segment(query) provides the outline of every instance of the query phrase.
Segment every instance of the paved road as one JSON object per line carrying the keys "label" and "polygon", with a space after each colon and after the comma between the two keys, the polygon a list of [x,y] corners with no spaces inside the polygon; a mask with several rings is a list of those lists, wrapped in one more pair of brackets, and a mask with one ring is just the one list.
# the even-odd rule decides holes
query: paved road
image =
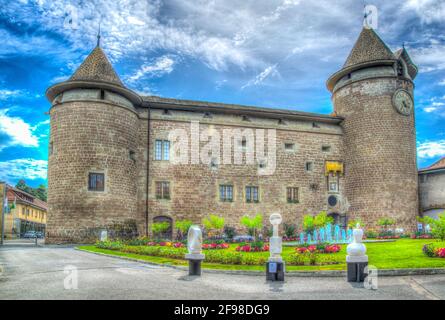
{"label": "paved road", "polygon": [[[285,284],[267,283],[263,276],[250,276],[206,273],[200,278],[186,276],[186,272],[166,267],[160,267],[77,251],[72,248],[56,247],[7,246],[0,249],[0,266],[4,269],[0,279],[0,299],[191,299],[347,299],[445,299],[445,275],[405,277],[380,277],[378,290],[367,290],[360,286],[348,284],[343,278],[309,278],[287,277]],[[64,273],[71,268],[68,266],[76,266],[78,275],[77,289],[65,289],[65,285],[74,286],[73,273]]]}

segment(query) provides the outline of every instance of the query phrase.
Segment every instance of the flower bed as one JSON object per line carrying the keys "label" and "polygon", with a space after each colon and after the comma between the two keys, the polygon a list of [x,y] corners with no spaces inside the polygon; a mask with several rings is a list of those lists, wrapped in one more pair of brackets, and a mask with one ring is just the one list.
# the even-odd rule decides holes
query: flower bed
{"label": "flower bed", "polygon": [[411,239],[431,239],[434,237],[430,234],[413,234],[412,236],[411,234]]}
{"label": "flower bed", "polygon": [[229,248],[229,244],[225,243],[207,243],[209,244],[204,243],[202,246],[202,249],[207,250],[214,250],[223,249],[227,249]]}
{"label": "flower bed", "polygon": [[269,251],[269,245],[262,245],[258,246],[254,245],[246,244],[245,245],[241,245],[236,248],[236,251],[241,252],[262,252]]}
{"label": "flower bed", "polygon": [[321,244],[319,245],[313,245],[297,247],[296,252],[301,254],[309,252],[310,253],[336,253],[340,251],[341,250],[341,246],[336,244],[330,245]]}
{"label": "flower bed", "polygon": [[[155,245],[151,246],[143,245],[129,245],[123,242],[117,241],[107,241],[105,242],[98,242],[96,245],[97,248],[106,249],[126,253],[175,259],[180,260],[184,260],[187,249],[183,247],[176,248],[173,246],[163,245],[165,246]],[[264,265],[267,261],[270,255],[266,252],[256,251],[245,252],[228,249],[226,250],[207,250],[205,253],[205,263],[214,263],[232,265]],[[289,265],[299,266],[308,265],[314,265],[318,266],[342,263],[344,259],[335,255],[323,255],[316,252],[310,252],[306,253],[301,253],[283,254],[284,261]]]}
{"label": "flower bed", "polygon": [[159,246],[164,247],[164,246],[168,247],[181,248],[185,247],[185,244],[181,242],[177,242],[161,241],[159,242],[151,241],[146,243],[147,246]]}
{"label": "flower bed", "polygon": [[423,253],[427,256],[430,257],[434,257],[445,258],[445,247],[443,248],[438,248],[432,243],[428,244],[425,244],[422,249]]}

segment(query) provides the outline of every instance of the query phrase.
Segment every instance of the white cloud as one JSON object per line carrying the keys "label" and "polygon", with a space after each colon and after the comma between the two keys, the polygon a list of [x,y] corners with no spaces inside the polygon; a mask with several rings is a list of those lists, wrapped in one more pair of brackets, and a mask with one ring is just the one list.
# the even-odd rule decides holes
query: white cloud
{"label": "white cloud", "polygon": [[137,72],[132,75],[127,77],[127,81],[134,82],[146,76],[153,77],[159,77],[165,74],[169,74],[173,71],[175,63],[174,57],[166,55],[157,58],[147,64],[143,64]]}
{"label": "white cloud", "polygon": [[33,132],[33,128],[19,117],[12,117],[7,114],[7,110],[0,110],[0,134],[7,136],[1,139],[7,141],[0,141],[0,150],[6,147],[11,146],[38,147],[38,139]]}
{"label": "white cloud", "polygon": [[445,140],[439,140],[437,141],[429,141],[421,143],[418,144],[417,153],[418,151],[418,157],[423,159],[428,158],[433,158],[441,156],[445,156]]}
{"label": "white cloud", "polygon": [[47,179],[47,161],[43,160],[38,160],[30,158],[24,159],[16,159],[4,161],[0,162],[0,180],[13,181],[20,179],[30,180],[41,179]]}
{"label": "white cloud", "polygon": [[438,84],[441,86],[445,86],[445,79],[441,80]]}
{"label": "white cloud", "polygon": [[408,0],[405,4],[405,8],[414,10],[420,18],[423,23],[444,22],[445,20],[445,2],[438,0]]}
{"label": "white cloud", "polygon": [[16,97],[22,95],[22,91],[20,90],[14,90],[4,89],[0,89],[0,100],[6,100],[12,97]]}
{"label": "white cloud", "polygon": [[244,89],[251,86],[255,86],[260,84],[267,78],[274,75],[278,75],[279,73],[277,70],[277,64],[269,66],[266,68],[254,78],[252,79],[246,84],[241,88]]}

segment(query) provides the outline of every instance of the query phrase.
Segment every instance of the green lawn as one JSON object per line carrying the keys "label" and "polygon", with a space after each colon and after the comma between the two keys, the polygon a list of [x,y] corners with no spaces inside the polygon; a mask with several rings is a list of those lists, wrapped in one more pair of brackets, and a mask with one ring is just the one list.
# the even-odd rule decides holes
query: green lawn
{"label": "green lawn", "polygon": [[[441,247],[445,247],[445,242],[438,242],[435,240],[427,240],[421,239],[417,240],[407,239],[400,239],[394,242],[368,243],[366,245],[369,258],[369,264],[381,269],[420,268],[445,268],[445,259],[441,258],[430,258],[425,256],[422,252],[422,248],[424,244],[433,242]],[[94,246],[80,246],[79,249],[86,251],[110,254],[113,255],[138,259],[153,263],[186,266],[188,261],[165,258],[132,254],[97,248]],[[236,270],[256,270],[263,271],[265,266],[230,265],[207,263],[203,262],[203,268],[213,269]],[[285,266],[288,271],[338,270],[346,270],[346,263],[341,264],[321,266]],[[291,247],[283,247],[283,256],[285,260],[286,256],[293,253],[295,249]],[[342,256],[345,261],[346,253],[346,245],[342,245],[342,250],[337,254]],[[269,256],[267,251],[262,253],[245,253],[248,254]],[[235,250],[235,246],[233,245],[228,250]]]}

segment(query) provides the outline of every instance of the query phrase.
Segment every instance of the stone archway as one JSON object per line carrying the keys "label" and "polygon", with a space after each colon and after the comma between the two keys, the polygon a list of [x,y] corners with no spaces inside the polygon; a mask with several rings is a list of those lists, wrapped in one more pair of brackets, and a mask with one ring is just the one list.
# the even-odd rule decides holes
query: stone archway
{"label": "stone archway", "polygon": [[170,226],[168,230],[160,235],[161,238],[164,239],[170,239],[170,241],[173,237],[173,219],[167,216],[157,216],[153,218],[153,223],[168,222]]}

